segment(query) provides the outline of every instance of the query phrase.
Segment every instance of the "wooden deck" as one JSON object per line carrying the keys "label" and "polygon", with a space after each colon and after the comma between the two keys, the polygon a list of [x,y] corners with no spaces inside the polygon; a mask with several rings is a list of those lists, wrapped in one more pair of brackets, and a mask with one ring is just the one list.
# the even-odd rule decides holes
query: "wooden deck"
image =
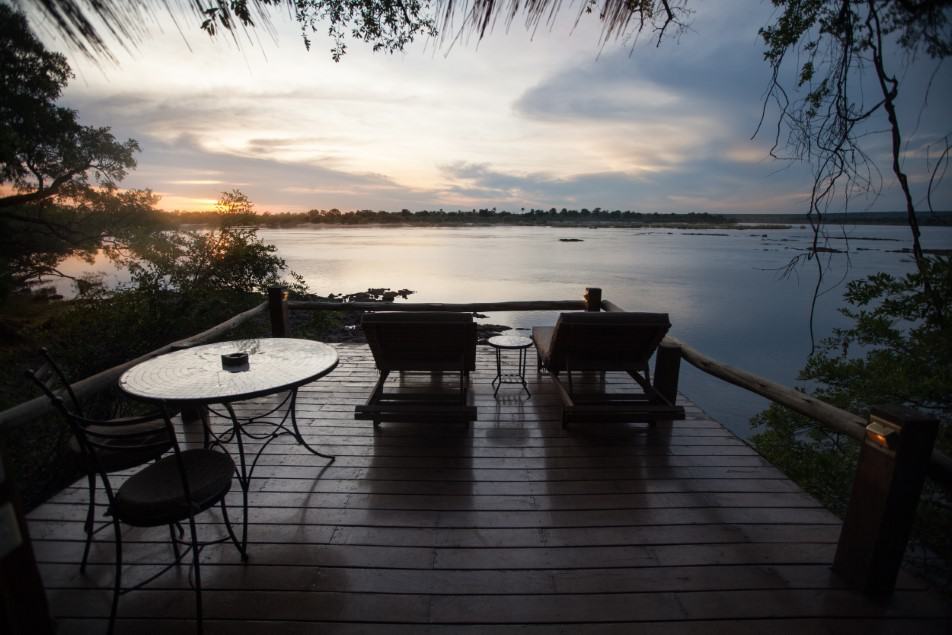
{"label": "wooden deck", "polygon": [[[203,550],[205,625],[207,633],[544,633],[881,632],[898,633],[949,632],[951,610],[946,600],[906,574],[889,605],[879,606],[845,588],[829,571],[841,523],[746,445],[687,400],[688,420],[651,428],[634,425],[580,425],[565,432],[560,425],[558,400],[548,380],[530,370],[531,400],[516,386],[505,386],[496,400],[489,385],[495,371],[491,350],[480,346],[474,384],[479,420],[468,427],[384,423],[376,434],[368,422],[354,421],[352,409],[369,395],[376,374],[366,346],[340,345],[341,364],[331,375],[301,390],[298,411],[308,441],[338,457],[333,464],[311,455],[285,435],[267,447],[257,467],[250,497],[249,563],[241,564],[233,545],[214,545]],[[110,528],[98,534],[86,575],[80,573],[86,493],[83,479],[30,514],[30,526],[52,610],[62,633],[105,632],[111,594],[113,551]],[[194,632],[194,606],[185,565],[121,599],[117,632],[138,633]],[[126,530],[126,580],[142,579],[171,557],[167,529]],[[200,532],[207,539],[225,535],[218,510],[202,514]],[[239,515],[240,499],[233,491],[230,508]]]}

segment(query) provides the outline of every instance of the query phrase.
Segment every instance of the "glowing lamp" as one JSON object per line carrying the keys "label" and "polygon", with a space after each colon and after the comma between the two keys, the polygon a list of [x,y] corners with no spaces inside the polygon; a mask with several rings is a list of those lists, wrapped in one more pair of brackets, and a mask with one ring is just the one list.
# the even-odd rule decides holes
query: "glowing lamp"
{"label": "glowing lamp", "polygon": [[901,439],[901,427],[876,415],[870,415],[870,422],[866,427],[866,439],[881,448],[895,451],[898,447]]}

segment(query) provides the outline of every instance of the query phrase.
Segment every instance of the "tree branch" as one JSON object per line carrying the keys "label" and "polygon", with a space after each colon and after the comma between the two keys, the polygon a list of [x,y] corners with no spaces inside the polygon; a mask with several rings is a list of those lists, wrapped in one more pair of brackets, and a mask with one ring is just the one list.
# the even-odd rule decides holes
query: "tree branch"
{"label": "tree branch", "polygon": [[913,243],[913,256],[922,279],[924,292],[931,309],[942,324],[944,309],[940,302],[936,302],[929,279],[927,265],[920,241],[921,234],[907,176],[901,167],[900,160],[902,148],[902,142],[895,102],[898,95],[899,80],[887,73],[883,58],[883,48],[882,29],[875,0],[867,0],[868,12],[866,26],[869,33],[874,67],[881,92],[883,96],[883,105],[890,127],[892,146],[892,169],[899,183],[906,204],[907,222],[911,231]]}
{"label": "tree branch", "polygon": [[[8,207],[17,206],[46,199],[57,194],[60,188],[74,177],[79,171],[72,171],[56,177],[49,187],[38,189],[36,191],[24,194],[11,195],[4,197],[0,197],[0,209]],[[7,212],[0,212],[5,215]]]}

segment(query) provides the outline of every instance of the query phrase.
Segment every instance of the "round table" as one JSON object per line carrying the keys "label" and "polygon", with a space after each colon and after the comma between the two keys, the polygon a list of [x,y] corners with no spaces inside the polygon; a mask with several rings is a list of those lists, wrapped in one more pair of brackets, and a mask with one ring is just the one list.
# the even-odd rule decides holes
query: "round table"
{"label": "round table", "polygon": [[[283,338],[270,338],[229,341],[198,346],[162,355],[136,365],[125,372],[119,379],[119,387],[132,397],[147,401],[221,403],[246,399],[296,388],[324,376],[336,367],[338,360],[337,350],[326,344],[310,340]],[[245,367],[224,368],[220,356],[232,353],[247,353],[249,362]]]}
{"label": "round table", "polygon": [[[284,338],[238,340],[202,345],[165,354],[137,364],[123,373],[119,380],[120,389],[135,399],[166,404],[223,405],[232,422],[232,431],[220,436],[211,431],[206,409],[202,408],[206,447],[216,446],[227,452],[225,445],[233,439],[237,441],[240,472],[238,478],[243,494],[244,515],[242,533],[242,550],[247,546],[248,490],[253,470],[264,448],[279,435],[290,434],[311,453],[333,461],[335,457],[320,452],[309,445],[300,433],[295,414],[297,389],[331,372],[338,365],[338,355],[335,349],[324,343],[308,340]],[[232,403],[286,391],[290,394],[265,414],[240,419]],[[243,435],[263,442],[249,468],[245,457]],[[247,354],[247,363],[226,367],[221,356],[242,353]],[[253,423],[273,426],[273,430],[263,435],[249,431],[244,428]],[[277,423],[265,419],[286,405],[288,409]]]}
{"label": "round table", "polygon": [[[527,351],[533,344],[532,340],[526,336],[507,335],[493,336],[487,340],[489,345],[495,348],[497,373],[491,384],[494,388],[494,397],[498,392],[503,383],[520,384],[530,398],[531,396],[525,377],[527,362]],[[502,373],[502,354],[502,350],[515,350],[519,353],[517,371],[512,373]]]}

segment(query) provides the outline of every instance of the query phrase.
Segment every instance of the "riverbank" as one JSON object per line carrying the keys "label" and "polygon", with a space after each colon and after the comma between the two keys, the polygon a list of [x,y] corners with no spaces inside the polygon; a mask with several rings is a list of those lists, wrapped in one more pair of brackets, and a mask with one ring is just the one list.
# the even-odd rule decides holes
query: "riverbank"
{"label": "riverbank", "polygon": [[[894,226],[908,224],[908,219],[903,212],[854,212],[846,214],[827,214],[820,219],[801,213],[665,213],[594,209],[524,209],[514,212],[492,208],[448,211],[442,209],[396,212],[365,210],[343,211],[336,209],[301,212],[253,212],[242,214],[241,223],[269,228],[362,226],[369,227],[463,227],[500,226],[562,228],[640,228],[717,230],[740,229],[785,229],[794,226],[805,226],[821,221],[826,228],[849,224]],[[217,212],[176,212],[163,213],[168,221],[181,227],[192,225],[207,227],[219,225],[223,217]],[[918,215],[919,226],[952,226],[952,212],[937,212]]]}
{"label": "riverbank", "polygon": [[[455,228],[468,229],[483,227],[507,227],[551,229],[635,229],[725,231],[758,230],[785,230],[797,225],[803,226],[801,219],[795,223],[742,223],[738,222],[708,223],[668,222],[583,222],[579,221],[551,222],[530,222],[517,219],[505,220],[453,222],[396,220],[384,222],[374,221],[362,222],[345,220],[332,222],[312,222],[295,220],[290,221],[280,214],[259,217],[250,225],[260,229],[308,229],[319,230],[323,228],[334,229],[357,227],[376,229],[386,228],[401,229],[414,228],[435,229],[442,228],[451,229]],[[178,223],[177,228],[187,230],[202,230],[216,228],[220,225],[218,219],[211,219],[206,222]]]}

